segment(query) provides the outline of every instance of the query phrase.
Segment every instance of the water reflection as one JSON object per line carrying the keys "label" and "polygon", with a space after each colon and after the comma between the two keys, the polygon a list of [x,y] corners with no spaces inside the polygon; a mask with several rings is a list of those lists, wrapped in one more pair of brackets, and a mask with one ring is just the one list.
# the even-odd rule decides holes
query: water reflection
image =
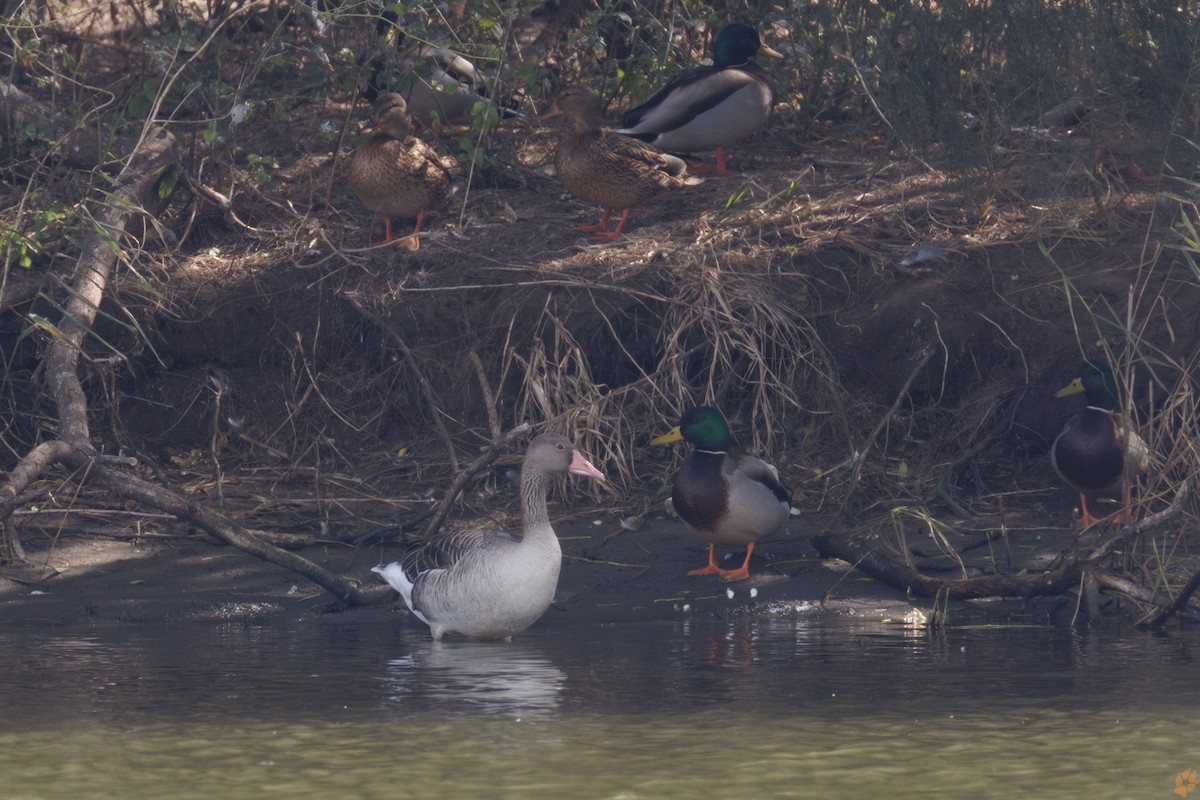
{"label": "water reflection", "polygon": [[1192,731],[1200,694],[1193,654],[1200,632],[1073,631],[1047,628],[951,629],[932,632],[864,622],[782,618],[704,619],[621,625],[540,624],[513,642],[430,641],[425,633],[345,618],[276,625],[125,626],[91,631],[0,630],[0,764],[6,797],[52,800],[115,796],[125,800],[392,797],[554,800],[571,797],[683,800],[726,797],[862,798],[1147,798],[1172,796],[1175,775],[1200,765]]}
{"label": "water reflection", "polygon": [[435,705],[445,714],[500,714],[523,718],[542,717],[552,714],[561,704],[566,675],[532,644],[517,642],[484,642],[453,640],[439,642],[430,640],[421,645],[415,645],[410,652],[387,662],[385,683],[387,702],[406,708],[426,709]]}

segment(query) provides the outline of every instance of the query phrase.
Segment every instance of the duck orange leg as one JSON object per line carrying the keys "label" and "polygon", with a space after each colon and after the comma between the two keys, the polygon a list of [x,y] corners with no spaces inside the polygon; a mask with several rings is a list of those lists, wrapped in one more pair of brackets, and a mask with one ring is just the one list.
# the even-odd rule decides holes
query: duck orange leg
{"label": "duck orange leg", "polygon": [[718,573],[723,580],[731,581],[749,579],[749,572],[748,568],[750,560],[754,547],[753,542],[748,545],[746,555],[743,563],[740,568],[733,570],[722,570],[718,569]]}
{"label": "duck orange leg", "polygon": [[719,574],[723,571],[717,566],[715,559],[715,544],[710,543],[708,564],[705,567],[688,571],[688,576]]}
{"label": "duck orange leg", "polygon": [[413,233],[406,237],[397,239],[395,243],[397,247],[406,249],[412,252],[417,252],[420,247],[420,242],[419,235],[423,221],[423,211],[419,211],[417,216]]}
{"label": "duck orange leg", "polygon": [[627,208],[622,211],[621,217],[616,227],[612,232],[604,231],[593,234],[593,239],[606,241],[610,241],[621,236],[624,228],[630,216],[631,212],[631,208]]}
{"label": "duck orange leg", "polygon": [[387,243],[392,242],[394,238],[391,227],[391,218],[387,216],[383,217],[385,224],[385,235],[382,240],[372,243],[372,247],[380,246]]}
{"label": "duck orange leg", "polygon": [[1081,513],[1078,522],[1081,527],[1092,525],[1100,521],[1099,519],[1092,516],[1089,512],[1087,508],[1085,495],[1081,491],[1080,495],[1081,507]]}
{"label": "duck orange leg", "polygon": [[726,176],[730,174],[726,164],[723,147],[719,146],[715,148],[715,165],[702,164],[698,164],[691,167],[690,171],[694,173],[706,173],[711,172],[716,176]]}
{"label": "duck orange leg", "polygon": [[412,234],[406,237],[397,239],[392,230],[392,221],[391,217],[384,217],[385,225],[385,237],[382,241],[375,243],[375,246],[394,242],[396,247],[407,249],[411,252],[418,252],[420,245],[419,238],[419,234],[423,219],[423,211],[418,213],[415,228]]}
{"label": "duck orange leg", "polygon": [[611,209],[604,209],[603,215],[598,222],[586,225],[575,226],[571,230],[583,232],[607,232]]}

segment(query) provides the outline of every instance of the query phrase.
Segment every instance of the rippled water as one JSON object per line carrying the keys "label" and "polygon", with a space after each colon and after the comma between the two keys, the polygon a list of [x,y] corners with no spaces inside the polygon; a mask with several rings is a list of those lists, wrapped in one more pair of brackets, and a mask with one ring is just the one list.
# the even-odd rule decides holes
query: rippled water
{"label": "rippled water", "polygon": [[953,629],[938,633],[840,621],[753,620],[571,625],[544,621],[511,643],[433,642],[415,627],[358,622],[350,614],[278,625],[212,624],[114,627],[71,633],[35,629],[0,632],[0,796],[9,800],[72,798],[606,798],[637,799],[712,798],[1177,798],[1175,777],[1200,765],[1197,709],[1200,702],[1195,633],[1089,632],[1042,628]]}

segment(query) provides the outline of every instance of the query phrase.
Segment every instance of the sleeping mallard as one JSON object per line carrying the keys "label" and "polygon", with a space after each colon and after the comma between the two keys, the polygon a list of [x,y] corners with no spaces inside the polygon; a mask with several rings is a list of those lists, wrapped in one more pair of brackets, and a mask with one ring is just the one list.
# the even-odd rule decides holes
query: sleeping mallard
{"label": "sleeping mallard", "polygon": [[1080,493],[1081,511],[1080,524],[1087,525],[1098,521],[1087,510],[1086,495],[1121,496],[1123,482],[1145,472],[1150,466],[1150,449],[1125,416],[1118,411],[1117,383],[1111,366],[1105,362],[1084,363],[1072,382],[1057,392],[1057,398],[1084,393],[1088,406],[1069,420],[1052,445],[1051,457],[1054,468],[1063,481]]}
{"label": "sleeping mallard", "polygon": [[714,44],[713,65],[688,70],[665,85],[646,102],[624,113],[617,132],[631,136],[667,151],[684,153],[715,150],[716,167],[694,167],[695,173],[714,168],[717,175],[728,175],[723,147],[742,141],[767,124],[777,95],[774,81],[754,60],[755,56],[782,57],[780,53],[761,43],[758,33],[748,25],[735,23],[720,30]]}
{"label": "sleeping mallard", "polygon": [[[703,180],[687,174],[685,162],[680,158],[663,153],[639,141],[603,130],[600,102],[596,94],[585,86],[572,86],[559,93],[551,111],[542,118],[565,116],[570,123],[556,150],[555,165],[558,178],[569,192],[579,198],[601,206],[604,210],[600,221],[592,225],[578,226],[575,230],[594,232],[594,238],[608,240],[620,237],[633,208],[652,202],[679,188],[699,184]],[[623,213],[614,231],[607,231],[610,214],[619,208]]]}
{"label": "sleeping mallard", "polygon": [[[671,499],[676,513],[696,536],[710,543],[708,564],[702,568],[690,571],[689,575],[716,574],[728,581],[749,578],[748,566],[756,541],[783,529],[790,515],[790,491],[780,482],[776,468],[752,455],[730,453],[730,430],[721,412],[714,407],[698,407],[687,410],[674,430],[652,440],[652,444],[664,444],[684,440],[695,446],[674,478]],[[718,546],[747,546],[746,558],[739,569],[727,570],[717,567],[714,548]]]}
{"label": "sleeping mallard", "polygon": [[477,65],[461,53],[420,41],[413,41],[399,25],[399,17],[391,10],[384,10],[377,24],[378,47],[368,64],[364,97],[373,103],[381,93],[393,91],[405,98],[411,119],[428,128],[451,125],[470,125],[478,120],[490,124],[502,118],[519,116],[515,110],[497,105],[489,95],[489,79]]}
{"label": "sleeping mallard", "polygon": [[[386,93],[378,97],[373,106],[373,125],[351,158],[347,178],[351,187],[364,204],[385,220],[385,242],[395,241],[396,245],[415,252],[420,248],[419,235],[425,211],[441,204],[451,191],[450,173],[438,154],[421,140],[410,135],[411,125],[404,98],[394,93]],[[414,232],[406,237],[396,240],[392,233],[392,217],[416,220]]]}

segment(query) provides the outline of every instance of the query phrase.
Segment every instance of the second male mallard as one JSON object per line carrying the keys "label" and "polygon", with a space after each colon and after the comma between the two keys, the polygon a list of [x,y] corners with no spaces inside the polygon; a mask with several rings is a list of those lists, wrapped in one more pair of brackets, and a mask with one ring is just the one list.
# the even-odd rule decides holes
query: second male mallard
{"label": "second male mallard", "polygon": [[[776,468],[759,458],[730,452],[730,430],[719,409],[705,406],[688,409],[673,430],[652,440],[652,444],[664,444],[684,440],[695,446],[674,478],[671,499],[675,512],[696,536],[710,543],[708,564],[704,567],[690,571],[689,575],[716,574],[727,580],[746,579],[751,555],[758,540],[782,530],[790,516],[790,491],[780,482]],[[729,571],[718,567],[715,558],[715,545],[747,547],[746,557],[740,568]]]}
{"label": "second male mallard", "polygon": [[1057,398],[1084,393],[1088,406],[1068,421],[1051,446],[1051,460],[1061,479],[1080,494],[1081,512],[1080,523],[1086,525],[1098,521],[1089,513],[1086,503],[1086,495],[1121,496],[1124,482],[1146,471],[1150,464],[1150,449],[1124,415],[1117,411],[1119,405],[1116,380],[1111,366],[1106,362],[1090,362],[1083,365],[1072,382],[1057,392]]}
{"label": "second male mallard", "polygon": [[[621,236],[633,208],[652,202],[677,189],[701,183],[702,179],[687,174],[685,162],[681,159],[659,151],[637,140],[618,135],[603,129],[600,101],[596,94],[585,86],[576,85],[563,90],[556,99],[552,110],[544,118],[565,116],[571,124],[559,143],[555,154],[555,167],[558,178],[572,195],[603,207],[603,216],[599,222],[574,228],[581,231],[591,231],[597,239],[611,240]],[[607,230],[611,211],[621,209],[621,218],[613,232]]]}
{"label": "second male mallard", "polygon": [[[373,105],[373,126],[352,156],[348,172],[348,182],[363,204],[385,219],[385,242],[392,242],[411,251],[417,251],[420,245],[419,234],[426,210],[440,205],[451,192],[450,173],[435,150],[410,134],[412,125],[404,98],[394,93],[386,93],[379,96]],[[392,236],[392,217],[417,220],[412,234],[399,240]]]}
{"label": "second male mallard", "polygon": [[667,83],[646,102],[625,112],[617,132],[631,136],[667,151],[686,153],[715,150],[716,167],[693,167],[694,173],[713,168],[717,175],[728,175],[723,148],[741,141],[761,129],[769,120],[776,96],[775,82],[754,60],[755,56],[782,57],[780,53],[761,43],[758,33],[749,25],[734,23],[719,31],[714,44],[713,65],[688,70]]}

